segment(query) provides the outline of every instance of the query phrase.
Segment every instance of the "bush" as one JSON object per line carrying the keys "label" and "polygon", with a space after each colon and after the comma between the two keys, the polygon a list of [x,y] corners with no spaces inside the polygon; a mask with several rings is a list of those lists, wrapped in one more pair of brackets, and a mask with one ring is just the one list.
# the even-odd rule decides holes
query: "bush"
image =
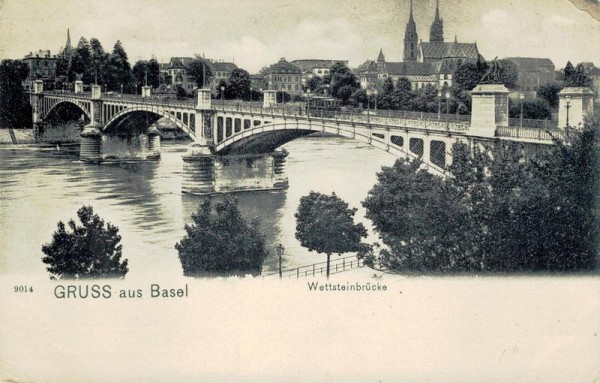
{"label": "bush", "polygon": [[268,254],[265,245],[264,237],[260,231],[258,222],[255,218],[249,223],[242,217],[237,205],[237,200],[227,197],[224,201],[216,203],[213,213],[210,199],[205,199],[198,209],[196,213],[192,215],[193,224],[185,226],[186,236],[174,246],[178,251],[184,274],[188,276],[195,276],[209,272],[232,274],[245,273],[260,274],[263,262]]}
{"label": "bush", "polygon": [[42,246],[42,252],[47,255],[41,260],[50,266],[46,268],[53,278],[110,278],[123,277],[128,273],[127,260],[121,261],[122,247],[119,243],[121,238],[118,234],[118,228],[109,223],[105,223],[98,215],[94,214],[91,206],[83,206],[78,210],[77,215],[83,226],[77,226],[73,219],[68,222],[70,233],[66,230],[63,222],[59,221],[57,231],[53,233],[53,238],[51,243]]}

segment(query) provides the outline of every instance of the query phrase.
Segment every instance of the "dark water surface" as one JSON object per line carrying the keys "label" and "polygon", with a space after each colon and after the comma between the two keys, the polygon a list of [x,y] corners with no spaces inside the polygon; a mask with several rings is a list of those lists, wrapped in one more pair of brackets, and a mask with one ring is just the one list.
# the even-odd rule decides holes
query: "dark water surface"
{"label": "dark water surface", "polygon": [[[41,245],[49,242],[59,220],[66,221],[76,218],[76,211],[83,205],[91,205],[102,218],[119,227],[122,240],[124,258],[129,259],[130,275],[181,275],[182,271],[174,246],[184,235],[184,223],[189,223],[202,197],[181,194],[182,156],[186,150],[186,142],[168,142],[163,144],[161,161],[156,162],[134,163],[111,163],[92,165],[79,162],[77,153],[53,148],[21,147],[0,147],[0,273],[46,274],[45,266],[41,261]],[[284,147],[290,152],[286,167],[290,187],[287,191],[236,193],[243,214],[247,217],[259,217],[271,254],[264,264],[263,273],[277,271],[277,262],[274,247],[279,242],[285,246],[284,267],[288,268],[324,261],[325,257],[303,249],[295,238],[295,214],[300,197],[313,190],[326,193],[334,191],[352,206],[359,208],[356,218],[369,226],[360,204],[375,181],[375,175],[382,165],[392,165],[395,158],[387,153],[347,139],[324,137],[308,137],[295,140]]]}

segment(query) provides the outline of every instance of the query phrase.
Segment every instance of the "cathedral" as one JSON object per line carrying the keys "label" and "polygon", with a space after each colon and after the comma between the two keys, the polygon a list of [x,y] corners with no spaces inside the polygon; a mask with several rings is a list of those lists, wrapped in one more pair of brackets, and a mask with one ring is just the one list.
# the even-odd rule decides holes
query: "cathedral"
{"label": "cathedral", "polygon": [[357,70],[362,89],[373,90],[379,88],[387,78],[391,78],[395,84],[399,78],[404,77],[411,81],[413,89],[418,89],[429,86],[439,89],[451,86],[453,74],[462,64],[469,62],[473,63],[483,59],[479,54],[476,43],[458,43],[456,36],[452,42],[445,42],[443,20],[440,16],[439,5],[439,0],[437,0],[434,19],[431,25],[428,42],[419,40],[416,24],[413,15],[413,1],[410,0],[409,19],[406,26],[404,37],[403,54],[404,62],[389,62],[385,60],[385,56],[382,49],[375,61],[369,60],[362,64]]}

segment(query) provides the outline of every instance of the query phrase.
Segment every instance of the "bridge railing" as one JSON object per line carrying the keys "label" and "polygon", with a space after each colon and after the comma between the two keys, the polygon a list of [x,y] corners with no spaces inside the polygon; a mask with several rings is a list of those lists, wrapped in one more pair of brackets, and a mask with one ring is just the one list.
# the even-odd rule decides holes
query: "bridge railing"
{"label": "bridge railing", "polygon": [[496,131],[496,136],[501,137],[524,139],[529,139],[541,141],[552,141],[554,138],[562,140],[564,139],[564,132],[560,129],[546,129],[523,127],[524,128],[510,126],[508,127],[498,127]]}
{"label": "bridge railing", "polygon": [[[290,269],[282,270],[282,278],[296,278],[312,276],[326,275],[327,261]],[[364,266],[362,258],[358,260],[356,256],[346,256],[348,257],[337,258],[333,258],[330,263],[330,274],[334,274],[353,269],[359,268]],[[279,273],[278,271],[262,275],[265,277],[277,276]]]}
{"label": "bridge railing", "polygon": [[[554,120],[523,119],[523,127],[532,128],[536,128],[545,130],[552,129],[558,129],[558,121]],[[519,127],[522,121],[518,118],[509,118],[509,127]]]}
{"label": "bridge railing", "polygon": [[215,101],[213,103],[213,109],[225,112],[234,112],[251,113],[281,117],[298,118],[313,118],[337,120],[360,123],[433,129],[438,130],[445,130],[462,132],[467,131],[470,125],[470,116],[458,115],[441,115],[428,113],[401,111],[378,110],[339,110],[307,109],[305,103],[296,103],[280,104],[269,107],[263,107],[261,103],[226,101]]}

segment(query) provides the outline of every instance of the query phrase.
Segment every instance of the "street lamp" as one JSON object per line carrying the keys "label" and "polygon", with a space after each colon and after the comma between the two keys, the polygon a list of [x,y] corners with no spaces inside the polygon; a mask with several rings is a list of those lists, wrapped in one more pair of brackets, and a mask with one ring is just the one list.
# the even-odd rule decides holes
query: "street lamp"
{"label": "street lamp", "polygon": [[310,96],[311,90],[309,87],[306,91],[308,99],[307,101],[307,105],[306,110],[307,116],[309,116],[310,106]]}
{"label": "street lamp", "polygon": [[523,101],[525,97],[524,93],[520,93],[519,95],[520,103],[520,120],[519,129],[517,132],[517,137],[520,137],[520,132],[523,128],[523,107],[524,101]]}
{"label": "street lamp", "polygon": [[120,87],[120,93],[122,97],[123,95],[123,84],[121,84]]}
{"label": "street lamp", "polygon": [[566,126],[568,129],[569,125],[569,110],[571,107],[570,103],[571,99],[571,96],[567,95],[565,98],[566,102]]}
{"label": "street lamp", "polygon": [[376,115],[377,114],[378,100],[378,92],[376,88],[373,92],[375,100],[375,107],[374,111]]}
{"label": "street lamp", "polygon": [[221,92],[221,96],[222,106],[224,109],[224,93],[225,87],[223,86],[220,87]]}
{"label": "street lamp", "polygon": [[439,89],[437,94],[438,98],[438,120],[441,120],[441,107],[442,91],[440,90]]}
{"label": "street lamp", "polygon": [[449,131],[449,100],[451,96],[450,92],[448,91],[447,90],[445,94],[446,102],[446,130]]}
{"label": "street lamp", "polygon": [[276,246],[276,252],[278,256],[279,260],[279,274],[280,280],[282,277],[282,255],[283,255],[285,251],[285,247],[280,243]]}

